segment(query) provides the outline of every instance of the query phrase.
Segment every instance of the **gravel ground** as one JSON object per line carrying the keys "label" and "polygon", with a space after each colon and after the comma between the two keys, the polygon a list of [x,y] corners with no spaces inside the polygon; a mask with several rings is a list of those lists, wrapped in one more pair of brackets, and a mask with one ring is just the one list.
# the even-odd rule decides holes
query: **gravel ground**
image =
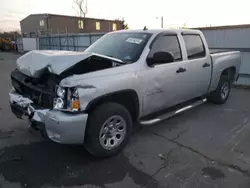
{"label": "gravel ground", "polygon": [[31,130],[26,121],[17,119],[10,111],[7,92],[11,89],[9,77],[11,70],[15,68],[15,60],[21,55],[17,54],[0,52],[0,78],[1,82],[0,97],[0,187],[47,187],[51,188],[60,187],[89,188],[93,187],[128,188],[147,187],[194,188],[198,187],[203,188],[250,188],[250,152],[248,143],[250,142],[250,90],[233,89],[232,94],[225,105],[215,105],[207,103],[156,125],[141,128],[135,132],[129,144],[121,154],[113,158],[102,160],[96,160],[90,157],[82,146],[70,146],[55,144],[50,141],[42,139],[38,133]]}

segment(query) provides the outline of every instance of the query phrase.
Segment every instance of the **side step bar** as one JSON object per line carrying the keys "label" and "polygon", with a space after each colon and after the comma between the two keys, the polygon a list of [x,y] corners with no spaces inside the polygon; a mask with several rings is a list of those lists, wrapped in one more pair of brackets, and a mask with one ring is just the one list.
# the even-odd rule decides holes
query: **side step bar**
{"label": "side step bar", "polygon": [[149,125],[154,124],[167,119],[178,114],[187,110],[193,108],[202,104],[206,102],[208,100],[205,98],[203,99],[201,99],[193,103],[191,103],[191,104],[174,111],[171,111],[165,114],[159,116],[153,119],[147,120],[139,121],[140,124],[145,125]]}

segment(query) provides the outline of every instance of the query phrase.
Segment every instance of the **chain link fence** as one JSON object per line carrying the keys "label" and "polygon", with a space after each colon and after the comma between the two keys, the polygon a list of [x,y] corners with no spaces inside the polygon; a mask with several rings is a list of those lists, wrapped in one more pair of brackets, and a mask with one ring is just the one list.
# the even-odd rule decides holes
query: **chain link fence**
{"label": "chain link fence", "polygon": [[56,35],[44,36],[40,36],[39,41],[39,50],[59,50],[78,51],[83,51],[97,40],[106,33],[89,33],[87,34],[72,34]]}

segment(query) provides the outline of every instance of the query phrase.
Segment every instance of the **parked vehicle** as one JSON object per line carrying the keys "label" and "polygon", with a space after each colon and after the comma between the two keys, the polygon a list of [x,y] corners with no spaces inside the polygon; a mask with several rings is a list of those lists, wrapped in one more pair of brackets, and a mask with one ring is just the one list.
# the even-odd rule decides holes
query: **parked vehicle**
{"label": "parked vehicle", "polygon": [[127,30],[108,33],[92,45],[84,52],[56,51],[31,51],[20,57],[17,61],[17,69],[10,74],[13,88],[10,94],[10,102],[13,113],[20,118],[27,116],[33,128],[38,130],[45,136],[58,143],[71,144],[83,144],[91,154],[97,157],[110,157],[120,152],[128,142],[131,136],[135,120],[143,125],[157,123],[179,113],[208,101],[219,104],[225,103],[229,96],[232,82],[237,80],[241,61],[240,52],[236,51],[220,52],[210,51],[202,33],[197,30]]}
{"label": "parked vehicle", "polygon": [[0,37],[0,50],[5,51],[9,51],[14,50],[14,44],[13,46],[12,42],[10,38],[4,38]]}

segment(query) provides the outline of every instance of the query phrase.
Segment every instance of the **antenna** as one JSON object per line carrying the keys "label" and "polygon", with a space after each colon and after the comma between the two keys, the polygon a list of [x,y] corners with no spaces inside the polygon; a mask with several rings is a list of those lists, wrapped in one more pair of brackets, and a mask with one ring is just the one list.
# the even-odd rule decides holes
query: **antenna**
{"label": "antenna", "polygon": [[143,29],[144,31],[148,30],[148,29],[145,25]]}

